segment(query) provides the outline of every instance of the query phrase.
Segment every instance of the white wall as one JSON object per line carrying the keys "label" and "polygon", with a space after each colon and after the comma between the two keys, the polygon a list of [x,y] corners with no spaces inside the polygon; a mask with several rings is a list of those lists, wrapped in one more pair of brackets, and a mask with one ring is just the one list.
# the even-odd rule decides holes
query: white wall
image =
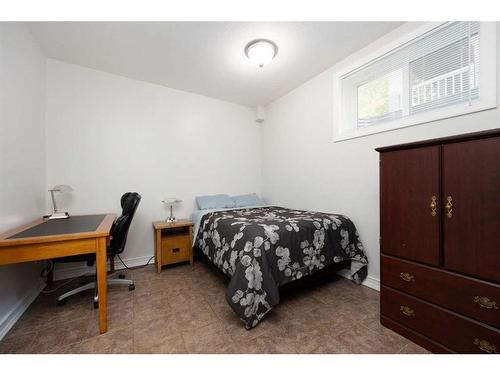
{"label": "white wall", "polygon": [[[44,129],[45,84],[45,59],[25,25],[16,23],[0,23],[0,233],[39,217],[45,212],[45,152]],[[39,267],[35,262],[10,266],[0,266],[0,339],[37,294],[40,288]]]}
{"label": "white wall", "polygon": [[151,222],[167,217],[167,212],[160,201],[165,197],[180,197],[185,201],[175,213],[177,217],[189,217],[195,206],[194,197],[199,194],[260,192],[261,170],[260,127],[254,121],[254,112],[249,108],[193,94],[175,90],[53,60],[47,60],[46,144],[47,150],[47,187],[62,183],[71,185],[75,191],[71,196],[60,197],[64,207],[74,214],[120,212],[119,201],[121,194],[127,191],[138,191],[143,198],[131,228],[127,245],[123,258],[139,264],[153,254],[153,236]]}
{"label": "white wall", "polygon": [[[350,217],[356,225],[366,249],[369,260],[369,281],[374,287],[379,278],[379,180],[378,153],[374,151],[376,147],[500,127],[500,114],[498,109],[477,113],[336,143],[332,142],[333,128],[333,76],[335,71],[351,63],[360,55],[391,39],[410,25],[404,25],[403,29],[397,30],[314,78],[270,105],[262,133],[263,161],[263,196],[266,200],[285,206],[344,214]],[[500,75],[498,68],[499,56],[497,47],[497,88]],[[497,45],[500,41],[499,28],[497,26]]]}

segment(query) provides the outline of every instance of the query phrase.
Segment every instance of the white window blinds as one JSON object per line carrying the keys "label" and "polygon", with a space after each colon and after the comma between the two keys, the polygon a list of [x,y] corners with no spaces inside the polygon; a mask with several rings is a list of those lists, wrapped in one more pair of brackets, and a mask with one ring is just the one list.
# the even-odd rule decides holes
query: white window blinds
{"label": "white window blinds", "polygon": [[481,30],[479,22],[449,22],[435,28],[368,63],[340,77],[342,94],[341,105],[344,120],[353,122],[357,128],[364,128],[464,102],[470,104],[480,96],[480,34]]}

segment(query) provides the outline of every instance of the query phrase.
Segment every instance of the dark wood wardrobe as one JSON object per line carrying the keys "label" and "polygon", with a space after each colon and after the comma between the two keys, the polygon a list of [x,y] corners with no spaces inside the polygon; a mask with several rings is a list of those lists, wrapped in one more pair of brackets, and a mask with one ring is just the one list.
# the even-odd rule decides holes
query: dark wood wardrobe
{"label": "dark wood wardrobe", "polygon": [[489,131],[375,149],[380,153],[380,229],[381,269],[381,323],[391,329],[433,352],[444,353],[500,353],[500,129]]}

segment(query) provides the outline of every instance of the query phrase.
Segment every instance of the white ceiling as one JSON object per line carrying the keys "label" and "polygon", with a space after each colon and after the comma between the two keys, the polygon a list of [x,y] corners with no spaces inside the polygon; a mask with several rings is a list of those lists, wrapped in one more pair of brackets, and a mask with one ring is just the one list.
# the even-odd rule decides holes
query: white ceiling
{"label": "white ceiling", "polygon": [[[29,24],[31,31],[48,57],[136,79],[208,96],[248,106],[265,105],[285,94],[355,51],[402,24],[393,22],[84,22],[43,22]],[[244,54],[243,49],[248,42],[257,38],[272,39],[278,45],[279,51],[273,62],[261,69],[251,64]]]}

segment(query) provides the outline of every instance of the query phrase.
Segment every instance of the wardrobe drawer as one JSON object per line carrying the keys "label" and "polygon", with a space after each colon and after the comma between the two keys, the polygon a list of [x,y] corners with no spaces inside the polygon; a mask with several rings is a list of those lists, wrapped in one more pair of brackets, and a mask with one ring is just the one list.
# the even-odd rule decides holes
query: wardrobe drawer
{"label": "wardrobe drawer", "polygon": [[500,329],[500,286],[435,268],[387,256],[381,256],[381,278],[383,284],[389,286],[460,313],[494,326]]}
{"label": "wardrobe drawer", "polygon": [[498,353],[500,349],[500,330],[483,324],[415,298],[387,287],[382,286],[381,291],[381,314],[390,318],[428,337],[458,353]]}

